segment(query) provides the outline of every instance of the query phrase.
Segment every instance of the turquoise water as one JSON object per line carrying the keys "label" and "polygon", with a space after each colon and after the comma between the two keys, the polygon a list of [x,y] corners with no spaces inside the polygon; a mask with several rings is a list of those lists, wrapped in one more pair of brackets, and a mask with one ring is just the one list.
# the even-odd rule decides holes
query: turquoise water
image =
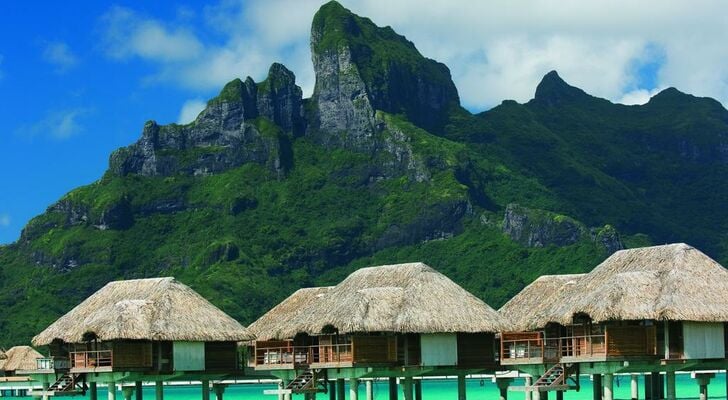
{"label": "turquoise water", "polygon": [[[239,384],[226,387],[224,399],[229,400],[277,400],[276,395],[263,395],[263,389],[275,389],[277,385],[265,384]],[[423,380],[422,387],[423,400],[457,400],[457,381],[453,379],[443,379],[431,380]],[[467,400],[489,400],[498,399],[499,392],[495,384],[489,379],[467,379]],[[187,386],[165,386],[165,400],[196,400],[201,398],[201,389],[199,385]],[[677,397],[681,399],[698,399],[698,386],[689,374],[678,374],[676,378],[676,385]],[[726,399],[725,374],[719,373],[711,380],[708,390],[710,399]],[[589,378],[582,378],[580,391],[567,391],[564,396],[564,400],[592,400],[592,386]],[[614,383],[614,399],[630,399],[630,376],[615,376]],[[386,380],[375,382],[373,388],[375,400],[388,400],[388,384]],[[143,392],[144,398],[150,400],[154,399],[154,386],[146,386]],[[524,393],[511,391],[508,399],[515,400],[520,400],[524,398]],[[99,400],[104,400],[108,397],[105,388],[99,387],[98,396]],[[640,398],[644,398],[644,380],[641,376],[639,380],[640,390]],[[365,385],[360,384],[359,399],[365,400]],[[316,397],[320,400],[328,400],[328,394],[320,394]],[[512,385],[523,385],[523,379],[516,379]],[[303,395],[298,395],[292,400],[303,400]],[[121,393],[117,391],[117,400],[123,400]],[[549,399],[554,400],[556,394],[550,394]],[[400,390],[400,400],[403,398]],[[79,396],[74,399],[84,399]],[[346,393],[348,399],[348,386]],[[214,394],[210,398],[214,400]]]}

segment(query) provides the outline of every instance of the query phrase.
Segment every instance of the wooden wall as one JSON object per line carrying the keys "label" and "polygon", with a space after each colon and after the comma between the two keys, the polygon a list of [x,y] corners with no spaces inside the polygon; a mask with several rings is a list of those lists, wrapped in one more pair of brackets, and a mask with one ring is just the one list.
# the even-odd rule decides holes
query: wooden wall
{"label": "wooden wall", "polygon": [[608,326],[606,331],[607,351],[607,356],[619,357],[652,356],[658,354],[656,347],[656,330],[654,326]]}
{"label": "wooden wall", "polygon": [[395,336],[354,336],[352,341],[353,349],[353,362],[356,363],[382,364],[387,363],[393,363],[397,361],[397,341]]}
{"label": "wooden wall", "polygon": [[152,341],[113,341],[113,367],[115,370],[136,369],[150,369],[153,367],[152,346]]}
{"label": "wooden wall", "polygon": [[205,342],[205,371],[234,371],[238,369],[238,357],[237,344],[234,342]]}
{"label": "wooden wall", "polygon": [[491,333],[457,333],[457,367],[471,368],[486,367],[495,363],[495,359],[494,355],[495,351],[495,335]]}

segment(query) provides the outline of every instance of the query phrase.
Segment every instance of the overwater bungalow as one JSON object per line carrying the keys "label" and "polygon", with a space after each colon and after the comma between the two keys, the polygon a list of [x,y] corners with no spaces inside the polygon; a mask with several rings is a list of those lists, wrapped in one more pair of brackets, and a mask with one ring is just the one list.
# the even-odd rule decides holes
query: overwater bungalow
{"label": "overwater bungalow", "polygon": [[[343,396],[343,378],[348,378],[355,389],[359,378],[376,377],[403,377],[405,397],[411,396],[412,377],[427,375],[456,375],[460,377],[463,392],[465,374],[498,370],[495,334],[503,328],[500,315],[493,309],[442,274],[421,262],[364,268],[353,273],[336,286],[299,290],[251,325],[250,330],[256,337],[251,361],[256,370],[265,370],[287,382],[287,393],[326,390],[316,385],[321,379],[338,380],[339,397]],[[350,395],[357,396],[353,388]]]}
{"label": "overwater bungalow", "polygon": [[[538,395],[543,392],[557,391],[557,397],[565,390],[579,386],[575,378],[580,374],[593,374],[596,389],[601,387],[604,400],[612,399],[612,381],[614,373],[653,373],[646,376],[646,397],[675,399],[675,371],[694,371],[724,369],[728,366],[726,351],[728,312],[728,270],[698,250],[685,244],[666,245],[618,251],[587,274],[541,276],[498,310],[510,325],[510,330],[501,334],[500,359],[503,365],[540,377],[523,389]],[[706,391],[710,374],[698,374],[701,393]],[[662,388],[660,371],[664,374],[666,385],[665,397],[661,397]],[[636,374],[632,383],[636,392]]]}
{"label": "overwater bungalow", "polygon": [[6,351],[0,350],[0,377],[11,377],[16,376],[18,371],[28,370],[32,370],[36,368],[36,359],[44,357],[42,355],[30,346],[15,346]]}
{"label": "overwater bungalow", "polygon": [[[87,385],[94,400],[97,382],[108,383],[112,399],[116,392],[115,385],[130,383],[141,393],[141,381],[157,381],[158,399],[162,394],[161,382],[167,380],[199,380],[203,382],[203,399],[209,396],[209,388],[204,387],[212,379],[220,379],[236,374],[242,368],[237,343],[254,338],[242,325],[210,303],[190,288],[172,278],[156,278],[111,282],[60,318],[33,339],[34,346],[48,346],[50,355],[37,361],[38,371],[33,373],[34,378],[44,383],[43,396],[74,394],[85,392]],[[131,390],[123,390],[125,398],[131,398]]]}

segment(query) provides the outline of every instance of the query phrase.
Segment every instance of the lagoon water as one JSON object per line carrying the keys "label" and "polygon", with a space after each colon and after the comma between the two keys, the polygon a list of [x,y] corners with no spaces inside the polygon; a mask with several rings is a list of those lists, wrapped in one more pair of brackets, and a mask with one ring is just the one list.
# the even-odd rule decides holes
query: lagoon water
{"label": "lagoon water", "polygon": [[[423,400],[457,400],[457,382],[453,379],[428,379],[423,381],[422,388]],[[263,390],[277,388],[271,384],[238,384],[230,386],[226,389],[224,399],[229,400],[277,400],[276,395],[263,395]],[[498,399],[498,391],[494,383],[487,379],[467,379],[467,400],[491,400]],[[199,385],[175,385],[165,387],[165,400],[196,400],[201,398]],[[677,374],[676,383],[677,398],[682,399],[698,399],[698,386],[689,374]],[[725,373],[717,373],[716,377],[712,379],[708,388],[709,398],[714,399],[726,399]],[[581,379],[581,388],[580,392],[572,391],[565,392],[564,400],[592,400],[592,385],[587,376]],[[630,376],[615,376],[614,383],[614,399],[630,399]],[[388,384],[385,379],[374,383],[374,400],[388,400]],[[144,399],[154,399],[154,386],[144,386]],[[522,400],[524,396],[523,392],[516,392],[510,391],[509,400]],[[102,400],[107,398],[106,390],[99,385],[98,398]],[[644,380],[640,376],[640,398],[644,397]],[[365,386],[361,383],[359,399],[365,399]],[[320,394],[316,397],[321,400],[328,400],[328,394]],[[523,385],[523,380],[516,379],[512,385]],[[304,396],[294,396],[294,400],[302,400]],[[117,399],[123,399],[121,393],[117,393]],[[555,394],[550,394],[550,398],[555,400]],[[400,392],[400,399],[404,398]],[[348,399],[348,386],[346,392]],[[79,400],[83,397],[75,397]]]}

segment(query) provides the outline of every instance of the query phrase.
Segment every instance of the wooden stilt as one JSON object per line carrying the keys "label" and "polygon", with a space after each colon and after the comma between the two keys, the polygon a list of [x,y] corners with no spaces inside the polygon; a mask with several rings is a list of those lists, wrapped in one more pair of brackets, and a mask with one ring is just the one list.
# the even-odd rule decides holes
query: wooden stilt
{"label": "wooden stilt", "polygon": [[416,379],[418,380],[414,380],[414,384],[415,400],[422,400],[422,380],[420,379]]}
{"label": "wooden stilt", "polygon": [[90,400],[98,400],[97,383],[95,382],[90,382],[89,385],[89,394]]}
{"label": "wooden stilt", "polygon": [[225,390],[226,386],[225,384],[219,384],[213,383],[213,391],[215,395],[216,400],[223,400]]}
{"label": "wooden stilt", "polygon": [[[283,380],[279,380],[278,384],[278,388],[279,392],[277,396],[278,398],[278,400],[284,400],[284,395],[282,391],[285,387],[284,381]],[[331,400],[335,400],[335,396],[334,398],[330,399]]]}
{"label": "wooden stilt", "polygon": [[135,387],[127,386],[122,386],[122,393],[124,400],[131,400],[135,390]]}
{"label": "wooden stilt", "polygon": [[202,400],[210,400],[210,395],[209,380],[202,380],[201,383],[201,390]]}
{"label": "wooden stilt", "polygon": [[558,390],[560,391],[556,391],[556,400],[564,400],[564,391]]}
{"label": "wooden stilt", "polygon": [[644,395],[645,400],[653,400],[652,389],[653,388],[652,375],[651,373],[645,373],[644,376],[644,389],[645,397]]}
{"label": "wooden stilt", "polygon": [[501,379],[496,379],[496,386],[498,387],[500,400],[507,400],[508,392],[508,388],[513,379],[508,378],[499,378]]}
{"label": "wooden stilt", "polygon": [[666,388],[666,400],[676,400],[676,390],[675,371],[667,371],[665,376]]}
{"label": "wooden stilt", "polygon": [[334,380],[332,380],[328,382],[328,388],[329,400],[336,400],[336,381]]}
{"label": "wooden stilt", "polygon": [[592,376],[593,396],[593,400],[602,400],[602,378],[601,374],[594,374]]}
{"label": "wooden stilt", "polygon": [[345,400],[345,381],[342,377],[336,380],[337,398],[337,400]]}
{"label": "wooden stilt", "polygon": [[409,376],[399,380],[402,387],[404,400],[412,400],[413,388],[412,376]]}
{"label": "wooden stilt", "polygon": [[605,374],[604,373],[603,384],[603,400],[613,400],[613,374],[609,373]]}
{"label": "wooden stilt", "polygon": [[159,381],[155,382],[155,399],[158,400],[163,400],[164,396],[163,383],[162,381]]}
{"label": "wooden stilt", "polygon": [[143,400],[143,388],[142,383],[141,381],[137,381],[136,383],[135,381],[135,400]]}
{"label": "wooden stilt", "polygon": [[630,376],[631,390],[631,400],[638,400],[639,396],[638,383],[639,374],[633,374]]}
{"label": "wooden stilt", "polygon": [[[532,380],[531,376],[526,376],[524,380],[525,381],[524,384],[526,387],[530,387],[532,384]],[[532,392],[527,390],[523,393],[525,393],[524,400],[531,400],[532,394]]]}
{"label": "wooden stilt", "polygon": [[373,381],[370,379],[369,379],[365,381],[366,395],[366,400],[373,400]]}
{"label": "wooden stilt", "polygon": [[350,394],[349,395],[349,400],[358,400],[358,395],[359,379],[355,378],[351,378],[349,381]]}
{"label": "wooden stilt", "polygon": [[389,380],[389,400],[397,400],[398,398],[397,382],[397,378],[395,377],[390,377]]}
{"label": "wooden stilt", "polygon": [[458,400],[466,400],[466,382],[465,375],[459,375],[458,378]]}
{"label": "wooden stilt", "polygon": [[108,400],[116,400],[116,386],[115,382],[108,382],[107,387],[108,389],[107,394]]}

